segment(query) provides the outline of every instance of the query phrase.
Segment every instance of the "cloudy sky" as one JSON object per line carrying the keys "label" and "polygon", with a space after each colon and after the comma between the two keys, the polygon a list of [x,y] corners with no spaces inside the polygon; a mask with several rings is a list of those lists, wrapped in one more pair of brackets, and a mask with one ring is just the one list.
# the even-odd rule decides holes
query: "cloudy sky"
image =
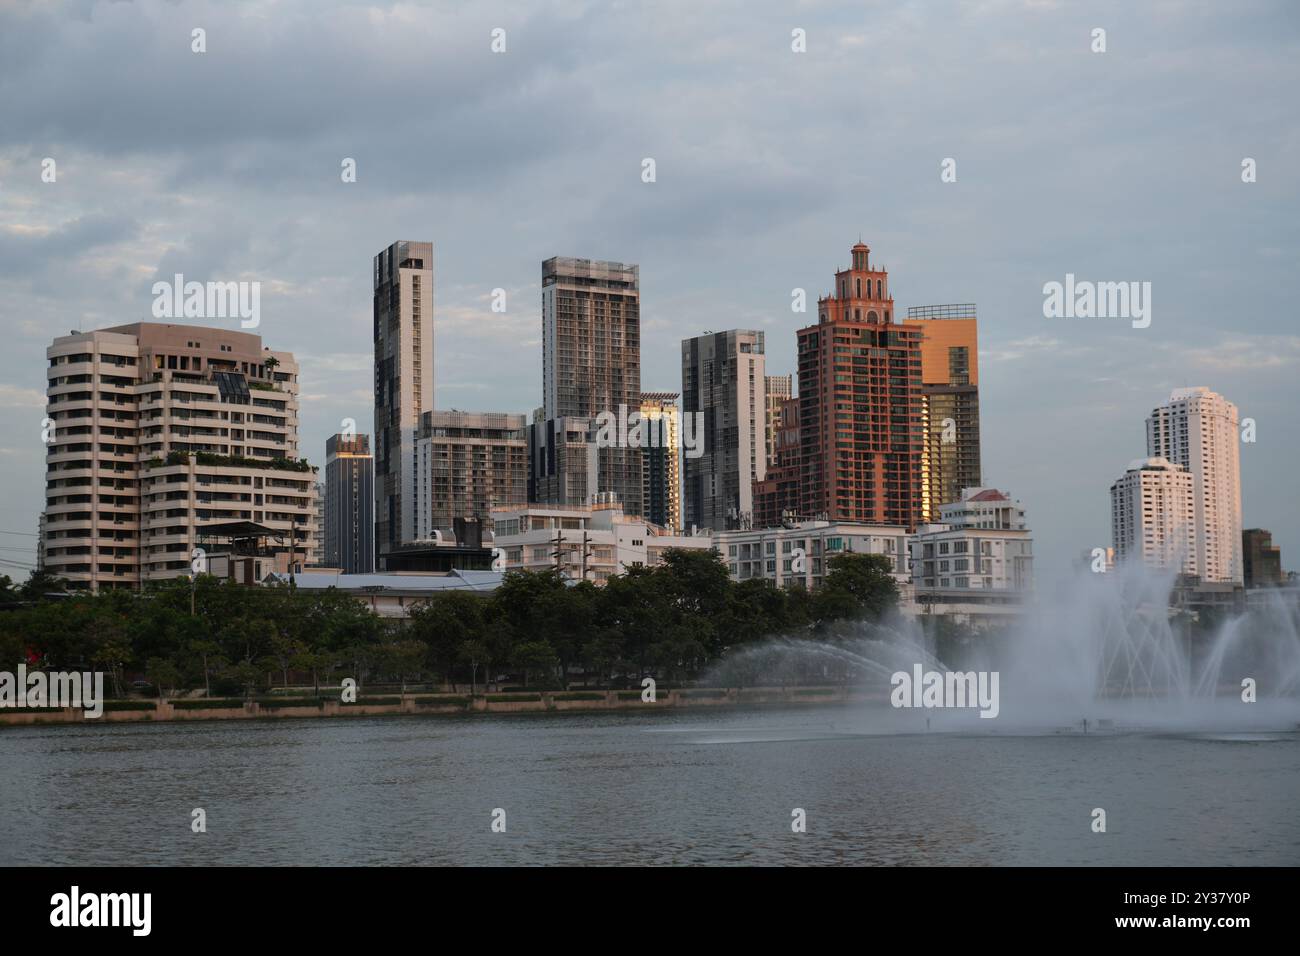
{"label": "cloudy sky", "polygon": [[[371,422],[371,256],[396,238],[434,242],[437,406],[527,413],[541,402],[540,261],[555,254],[639,262],[643,301],[643,387],[679,390],[681,337],[740,325],[766,330],[770,373],[794,371],[793,288],[824,295],[860,235],[889,270],[897,307],[952,302],[978,303],[985,479],[1025,502],[1045,576],[1062,572],[1079,550],[1109,543],[1108,485],[1144,448],[1143,418],[1174,386],[1210,385],[1257,421],[1257,443],[1242,446],[1245,525],[1272,528],[1287,567],[1300,568],[1300,428],[1296,423],[1300,352],[1297,91],[1300,87],[1300,7],[1289,3],[824,2],[557,2],[395,4],[306,0],[250,3],[0,2],[0,314],[8,342],[0,354],[0,531],[3,560],[30,562],[43,491],[44,350],[56,334],[149,319],[155,279],[260,280],[263,341],[296,353],[302,365],[304,450],[317,464],[341,418]],[[1065,277],[1152,282],[1152,322],[1044,318],[1042,286]],[[491,290],[508,290],[508,312],[491,312]],[[341,182],[342,158],[356,158],[357,182]],[[41,182],[43,158],[57,160],[57,182]],[[940,163],[955,158],[957,182],[941,183]],[[492,29],[505,29],[506,53],[490,51]],[[657,182],[641,182],[644,157],[656,160]],[[1243,158],[1256,160],[1257,182],[1242,183]],[[191,52],[193,29],[206,30],[206,53]],[[790,50],[794,29],[806,30],[807,53]],[[1106,53],[1091,51],[1096,27],[1106,29]]]}

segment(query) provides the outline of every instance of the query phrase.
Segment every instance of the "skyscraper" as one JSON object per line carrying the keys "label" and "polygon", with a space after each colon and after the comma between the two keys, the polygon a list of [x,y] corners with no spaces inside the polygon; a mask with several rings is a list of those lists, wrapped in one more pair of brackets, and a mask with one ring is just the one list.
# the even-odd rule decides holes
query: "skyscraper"
{"label": "skyscraper", "polygon": [[765,448],[765,464],[767,471],[775,466],[777,433],[781,426],[783,404],[793,397],[793,375],[765,375],[765,395],[766,399],[764,444]]}
{"label": "skyscraper", "polygon": [[751,526],[753,518],[753,483],[764,479],[766,472],[765,436],[767,409],[765,393],[765,339],[762,331],[739,329],[696,336],[682,341],[682,409],[684,416],[702,415],[702,454],[684,459],[684,520],[687,527],[709,528],[718,531]]}
{"label": "skyscraper", "polygon": [[644,430],[648,440],[643,444],[644,504],[644,519],[666,528],[682,529],[680,485],[681,434],[677,392],[646,392],[641,397],[640,414],[645,423]]}
{"label": "skyscraper", "polygon": [[1203,582],[1243,582],[1238,412],[1236,405],[1205,387],[1174,389],[1169,400],[1152,411],[1146,422],[1148,456],[1164,458],[1187,469],[1191,475],[1195,521],[1196,571]]}
{"label": "skyscraper", "polygon": [[1111,485],[1112,540],[1116,561],[1137,561],[1155,568],[1175,568],[1186,574],[1197,574],[1197,558],[1192,476],[1181,466],[1159,457],[1131,461],[1124,474]]}
{"label": "skyscraper", "polygon": [[807,516],[824,515],[830,520],[916,527],[923,520],[921,468],[924,440],[920,330],[895,321],[887,270],[869,265],[869,248],[860,242],[851,249],[851,268],[837,272],[832,293],[818,300],[818,324],[797,331],[800,416],[801,511]]}
{"label": "skyscraper", "polygon": [[922,418],[925,435],[922,459],[922,521],[936,521],[942,505],[959,501],[964,488],[979,487],[981,480],[977,324],[975,304],[957,304],[909,308],[904,326],[921,331]]}
{"label": "skyscraper", "polygon": [[[583,444],[594,445],[599,428],[598,415],[634,415],[640,404],[640,297],[638,265],[554,256],[542,263],[543,375],[543,417],[530,428],[530,486],[543,496],[539,501],[560,504],[586,504],[597,494],[613,494],[629,516],[643,514],[642,450],[619,443],[589,449],[580,456],[564,454],[574,443],[557,439],[584,430]],[[565,500],[559,489],[571,489],[579,483],[576,471],[583,466],[594,466],[594,485],[585,480],[584,502]]]}
{"label": "skyscraper", "polygon": [[340,568],[347,574],[369,573],[374,571],[374,519],[373,460],[368,435],[360,434],[351,437],[337,433],[326,440],[326,466],[325,565]]}
{"label": "skyscraper", "polygon": [[270,530],[278,563],[267,566],[286,571],[290,560],[301,560],[316,536],[313,469],[298,455],[298,369],[292,354],[263,347],[261,336],[236,330],[158,323],[138,323],[56,338],[47,350],[48,422],[46,507],[42,524],[45,568],[78,589],[129,587],[190,574],[193,549],[199,547],[205,530],[220,525],[258,525]]}
{"label": "skyscraper", "polygon": [[422,414],[434,407],[433,249],[431,243],[398,241],[374,257],[373,283],[375,398],[375,513],[376,557],[382,567],[384,553],[415,537],[414,510],[410,504],[414,489],[415,467],[415,444]]}

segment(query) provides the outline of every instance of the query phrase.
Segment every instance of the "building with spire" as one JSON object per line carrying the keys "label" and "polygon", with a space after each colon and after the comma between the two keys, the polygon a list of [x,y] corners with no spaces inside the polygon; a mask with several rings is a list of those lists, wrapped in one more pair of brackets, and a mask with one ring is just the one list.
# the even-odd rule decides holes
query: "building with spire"
{"label": "building with spire", "polygon": [[818,323],[797,331],[798,349],[801,513],[805,516],[913,528],[922,522],[922,461],[925,444],[921,366],[922,330],[897,322],[887,269],[870,265],[870,248],[861,241],[852,247],[850,268],[837,272],[831,294],[818,299]]}

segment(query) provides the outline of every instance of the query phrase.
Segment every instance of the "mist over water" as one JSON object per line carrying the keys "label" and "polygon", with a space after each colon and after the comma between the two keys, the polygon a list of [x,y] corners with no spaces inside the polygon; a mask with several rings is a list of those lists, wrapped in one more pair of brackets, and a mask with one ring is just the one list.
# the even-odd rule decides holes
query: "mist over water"
{"label": "mist over water", "polygon": [[[1041,595],[1012,623],[975,632],[953,626],[942,618],[895,615],[881,623],[860,622],[816,641],[800,637],[774,639],[736,652],[705,677],[705,684],[736,686],[783,686],[842,681],[859,689],[870,701],[862,707],[863,729],[887,733],[955,730],[982,733],[1037,733],[1143,731],[1198,732],[1292,732],[1300,730],[1300,613],[1293,593],[1275,589],[1247,612],[1199,622],[1169,606],[1176,575],[1131,564],[1106,573],[1081,572],[1050,596]],[[889,707],[892,674],[912,671],[918,663],[924,671],[997,671],[1001,703],[996,719],[984,719],[973,709]],[[1243,701],[1243,680],[1254,680],[1256,701]]]}

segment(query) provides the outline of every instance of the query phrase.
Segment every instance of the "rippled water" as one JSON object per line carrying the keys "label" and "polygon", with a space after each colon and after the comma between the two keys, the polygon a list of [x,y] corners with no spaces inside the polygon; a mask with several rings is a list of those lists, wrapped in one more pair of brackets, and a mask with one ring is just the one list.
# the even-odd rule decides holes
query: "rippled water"
{"label": "rippled water", "polygon": [[[1293,733],[1220,733],[1003,736],[863,733],[860,711],[819,707],[809,710],[455,718],[427,717],[8,728],[0,730],[0,864],[836,864],[1262,864],[1300,865],[1300,736]],[[208,833],[190,833],[191,810],[206,809]],[[1107,810],[1108,833],[1091,833],[1092,808]],[[791,809],[807,810],[807,833],[791,833]],[[506,833],[491,833],[492,810],[506,809]]]}

